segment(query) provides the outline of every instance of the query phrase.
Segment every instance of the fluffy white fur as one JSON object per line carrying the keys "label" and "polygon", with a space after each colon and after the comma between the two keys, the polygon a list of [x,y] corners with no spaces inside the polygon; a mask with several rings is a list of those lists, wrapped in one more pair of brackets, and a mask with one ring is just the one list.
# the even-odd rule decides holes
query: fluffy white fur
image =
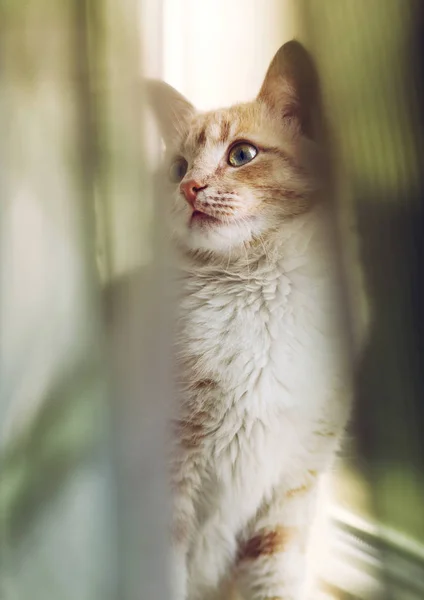
{"label": "fluffy white fur", "polygon": [[[177,551],[185,555],[187,561],[188,591],[183,586],[178,597],[193,600],[213,598],[218,585],[231,573],[239,546],[259,531],[276,527],[306,529],[311,523],[310,505],[314,503],[318,474],[328,469],[349,415],[349,369],[333,251],[324,211],[317,209],[287,223],[275,234],[274,245],[247,265],[243,256],[229,272],[205,265],[187,269],[181,308],[180,354],[183,362],[194,363],[201,380],[217,381],[217,387],[195,391],[188,384],[180,409],[189,423],[193,413],[205,411],[209,416],[204,425],[211,434],[203,444],[183,451],[176,457],[175,482],[185,490],[176,500],[176,514],[187,526],[186,537]],[[284,599],[301,598],[300,588],[304,580],[304,548],[293,539],[275,558],[271,569],[267,560],[246,561],[247,565],[240,565],[236,577],[246,600]],[[267,594],[257,585],[262,582]]]}

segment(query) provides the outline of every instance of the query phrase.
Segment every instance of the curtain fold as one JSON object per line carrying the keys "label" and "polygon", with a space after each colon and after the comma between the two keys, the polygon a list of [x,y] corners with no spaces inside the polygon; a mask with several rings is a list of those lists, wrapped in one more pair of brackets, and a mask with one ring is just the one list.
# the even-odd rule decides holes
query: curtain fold
{"label": "curtain fold", "polygon": [[421,597],[424,581],[402,581],[404,555],[409,565],[422,562],[424,543],[424,450],[422,434],[424,423],[422,400],[424,384],[422,364],[422,336],[423,302],[422,267],[424,218],[423,203],[422,148],[424,135],[422,46],[424,17],[422,4],[413,0],[375,0],[371,3],[330,0],[320,3],[301,0],[296,6],[302,41],[311,49],[319,68],[325,109],[329,122],[334,161],[339,172],[337,201],[342,215],[348,211],[354,215],[358,229],[358,246],[371,307],[369,342],[358,374],[355,414],[340,470],[334,481],[338,505],[365,520],[374,544],[381,549],[378,577],[387,584],[383,594],[386,598]]}

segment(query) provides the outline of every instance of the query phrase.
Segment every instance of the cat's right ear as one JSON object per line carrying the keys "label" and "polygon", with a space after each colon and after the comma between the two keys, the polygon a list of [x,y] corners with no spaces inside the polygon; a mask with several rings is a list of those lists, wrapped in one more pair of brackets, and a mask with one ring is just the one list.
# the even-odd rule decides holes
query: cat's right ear
{"label": "cat's right ear", "polygon": [[194,106],[182,95],[171,86],[162,81],[150,79],[145,79],[144,86],[148,103],[154,115],[161,135],[164,141],[166,146],[170,145],[184,130],[187,123],[195,112]]}

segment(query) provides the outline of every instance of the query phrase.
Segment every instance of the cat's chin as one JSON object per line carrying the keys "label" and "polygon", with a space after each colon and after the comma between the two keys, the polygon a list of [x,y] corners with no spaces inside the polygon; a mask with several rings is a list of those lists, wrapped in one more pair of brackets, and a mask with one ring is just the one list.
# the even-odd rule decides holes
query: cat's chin
{"label": "cat's chin", "polygon": [[207,228],[216,226],[220,226],[222,222],[217,218],[203,212],[195,210],[192,214],[190,218],[189,225],[190,228],[197,227],[207,227]]}
{"label": "cat's chin", "polygon": [[254,236],[255,225],[254,220],[235,221],[230,223],[225,223],[216,218],[206,216],[194,215],[186,226],[180,231],[175,232],[176,236],[180,243],[188,249],[194,251],[205,251],[217,253],[226,253],[251,241]]}

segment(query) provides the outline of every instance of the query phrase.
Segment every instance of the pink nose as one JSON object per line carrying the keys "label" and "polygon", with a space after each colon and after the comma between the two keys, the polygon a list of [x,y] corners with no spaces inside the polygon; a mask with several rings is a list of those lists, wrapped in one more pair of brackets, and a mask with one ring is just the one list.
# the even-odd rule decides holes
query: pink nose
{"label": "pink nose", "polygon": [[198,192],[206,188],[208,186],[201,186],[201,184],[193,179],[180,183],[180,190],[183,195],[188,203],[193,206],[197,196]]}

